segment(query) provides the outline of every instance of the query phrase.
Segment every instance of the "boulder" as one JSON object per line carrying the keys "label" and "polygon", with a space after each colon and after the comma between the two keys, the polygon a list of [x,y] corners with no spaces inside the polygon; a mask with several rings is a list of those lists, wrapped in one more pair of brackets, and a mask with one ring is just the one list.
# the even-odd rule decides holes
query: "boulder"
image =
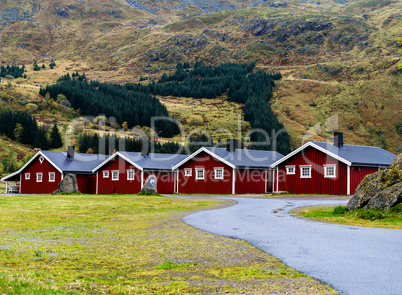
{"label": "boulder", "polygon": [[347,205],[349,210],[353,210],[359,208],[379,208],[385,210],[387,210],[396,205],[402,202],[402,152],[396,158],[389,167],[388,169],[368,175],[364,178],[357,188],[354,195]]}
{"label": "boulder", "polygon": [[70,193],[79,192],[78,187],[76,176],[75,174],[67,174],[63,179],[58,185],[58,189],[51,194],[64,193]]}
{"label": "boulder", "polygon": [[153,175],[148,176],[144,184],[142,189],[141,190],[142,193],[146,193],[157,194],[157,180],[156,176],[152,174]]}

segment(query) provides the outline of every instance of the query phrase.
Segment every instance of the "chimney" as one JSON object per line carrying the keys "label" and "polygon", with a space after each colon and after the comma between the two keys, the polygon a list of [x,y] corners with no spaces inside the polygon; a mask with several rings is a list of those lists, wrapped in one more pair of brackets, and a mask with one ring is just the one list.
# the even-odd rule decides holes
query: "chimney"
{"label": "chimney", "polygon": [[71,159],[74,159],[75,150],[75,146],[68,146],[67,157],[67,158]]}
{"label": "chimney", "polygon": [[238,142],[234,139],[228,139],[227,142],[227,150],[230,152],[235,152],[236,147],[237,143]]}
{"label": "chimney", "polygon": [[343,138],[343,133],[339,132],[335,132],[334,135],[334,145],[339,148],[342,148],[344,143]]}
{"label": "chimney", "polygon": [[141,152],[141,156],[145,158],[146,157],[149,155],[150,151],[150,142],[147,140],[143,140],[143,143]]}

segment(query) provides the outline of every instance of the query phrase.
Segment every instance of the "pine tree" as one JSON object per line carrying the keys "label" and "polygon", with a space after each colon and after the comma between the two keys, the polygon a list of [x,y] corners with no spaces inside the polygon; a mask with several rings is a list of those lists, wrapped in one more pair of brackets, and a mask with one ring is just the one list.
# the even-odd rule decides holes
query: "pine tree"
{"label": "pine tree", "polygon": [[54,148],[59,148],[63,146],[62,138],[56,123],[55,122],[50,132],[50,147],[56,149]]}

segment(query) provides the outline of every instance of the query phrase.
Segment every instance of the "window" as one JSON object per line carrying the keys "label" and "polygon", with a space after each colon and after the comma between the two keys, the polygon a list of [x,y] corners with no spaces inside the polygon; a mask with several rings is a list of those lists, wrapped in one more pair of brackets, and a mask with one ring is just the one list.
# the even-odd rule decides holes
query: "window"
{"label": "window", "polygon": [[25,173],[25,180],[30,180],[30,173]]}
{"label": "window", "polygon": [[109,171],[102,171],[103,175],[103,178],[109,178]]}
{"label": "window", "polygon": [[324,177],[329,178],[335,178],[336,176],[336,165],[324,165]]}
{"label": "window", "polygon": [[204,179],[204,175],[205,169],[203,168],[198,168],[200,169],[195,169],[196,171],[196,179]]}
{"label": "window", "polygon": [[116,181],[119,180],[119,171],[112,171],[112,181]]}
{"label": "window", "polygon": [[288,175],[292,175],[296,174],[295,170],[295,166],[286,166],[286,174]]}
{"label": "window", "polygon": [[42,162],[43,164],[44,159],[43,156],[40,156],[39,160],[41,164]]}
{"label": "window", "polygon": [[216,168],[214,169],[215,173],[215,179],[224,179],[224,168]]}
{"label": "window", "polygon": [[134,176],[135,176],[134,170],[127,170],[127,180],[134,180]]}
{"label": "window", "polygon": [[36,173],[36,182],[42,182],[43,174],[41,173]]}
{"label": "window", "polygon": [[50,172],[49,175],[49,182],[55,182],[55,173],[54,172]]}
{"label": "window", "polygon": [[185,173],[185,176],[192,176],[192,169],[184,169]]}
{"label": "window", "polygon": [[311,166],[300,166],[300,178],[311,178]]}

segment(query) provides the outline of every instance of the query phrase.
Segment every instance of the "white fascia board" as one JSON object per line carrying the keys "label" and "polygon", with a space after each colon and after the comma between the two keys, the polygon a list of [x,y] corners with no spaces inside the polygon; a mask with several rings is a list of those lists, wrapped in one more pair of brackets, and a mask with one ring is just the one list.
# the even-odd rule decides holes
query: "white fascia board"
{"label": "white fascia board", "polygon": [[102,163],[92,170],[92,173],[96,172],[98,170],[109,162],[113,159],[118,156],[120,157],[138,169],[138,170],[143,171],[143,168],[137,164],[121,154],[120,152],[119,152],[114,153],[114,154],[104,161]]}
{"label": "white fascia board", "polygon": [[318,146],[312,142],[311,141],[303,145],[289,154],[285,156],[271,165],[270,167],[273,168],[277,167],[277,166],[295,155],[306,148],[311,146],[312,147],[330,156],[339,161],[344,163],[349,166],[353,165],[352,164],[352,163],[339,156],[332,153],[325,149]]}
{"label": "white fascia board", "polygon": [[29,166],[34,160],[40,156],[42,156],[55,168],[62,174],[63,174],[63,171],[50,160],[47,156],[42,153],[42,151],[39,151],[22,167],[17,171],[1,179],[1,181],[5,181],[10,178],[15,176],[23,172],[27,166]]}
{"label": "white fascia board", "polygon": [[224,159],[218,156],[214,153],[203,147],[198,150],[176,165],[172,168],[172,170],[176,170],[177,169],[185,163],[187,162],[202,152],[205,152],[214,158],[232,168],[236,168],[237,167]]}

